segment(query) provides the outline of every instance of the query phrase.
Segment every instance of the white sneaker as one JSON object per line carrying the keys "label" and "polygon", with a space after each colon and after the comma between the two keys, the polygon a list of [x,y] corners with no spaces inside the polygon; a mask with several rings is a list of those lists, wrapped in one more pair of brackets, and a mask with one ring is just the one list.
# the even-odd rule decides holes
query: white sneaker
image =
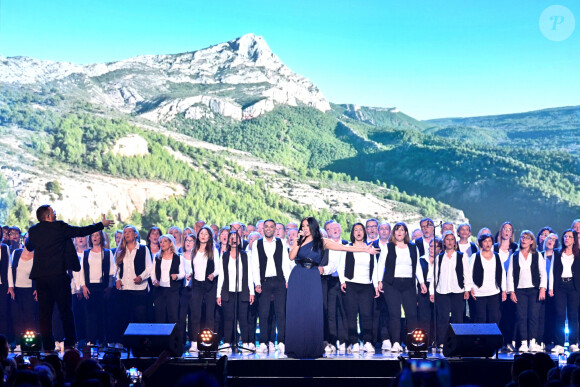
{"label": "white sneaker", "polygon": [[390,351],[392,347],[391,341],[389,340],[383,340],[381,349],[385,351]]}
{"label": "white sneaker", "polygon": [[275,346],[273,342],[269,342],[268,345],[268,352],[270,353],[274,353],[275,351]]}
{"label": "white sneaker", "polygon": [[529,350],[532,352],[541,352],[542,350],[542,349],[541,345],[538,344],[535,339],[531,339],[530,341],[530,345]]}
{"label": "white sneaker", "polygon": [[523,341],[522,340],[521,345],[518,349],[518,352],[522,353],[523,352],[527,352],[529,351],[529,347],[528,346],[527,341]]}
{"label": "white sneaker", "polygon": [[278,350],[279,354],[285,354],[285,344],[283,343],[278,343]]}
{"label": "white sneaker", "polygon": [[248,343],[248,348],[252,350],[253,351],[257,350],[256,349],[256,347],[254,343]]}
{"label": "white sneaker", "polygon": [[373,345],[369,342],[366,342],[363,347],[364,352],[371,353],[375,353],[375,349]]}
{"label": "white sneaker", "polygon": [[266,344],[261,342],[257,350],[258,353],[266,353],[268,352],[268,348]]}
{"label": "white sneaker", "polygon": [[350,353],[358,353],[360,352],[360,348],[359,343],[354,343],[356,344],[352,344],[349,348]]}
{"label": "white sneaker", "polygon": [[328,354],[332,353],[331,345],[329,344],[325,346],[325,353]]}
{"label": "white sneaker", "polygon": [[191,342],[191,345],[188,351],[188,352],[193,353],[198,352],[197,342]]}
{"label": "white sneaker", "polygon": [[219,347],[219,351],[225,353],[230,353],[232,352],[231,348],[230,343],[224,343],[220,346]]}
{"label": "white sneaker", "polygon": [[572,352],[577,352],[579,351],[579,347],[578,344],[571,344],[569,347],[569,351]]}
{"label": "white sneaker", "polygon": [[551,350],[552,353],[559,354],[563,354],[564,352],[564,347],[560,345],[555,345]]}
{"label": "white sneaker", "polygon": [[512,341],[512,342],[507,344],[506,346],[507,352],[515,352],[516,347],[515,342],[516,341]]}
{"label": "white sneaker", "polygon": [[397,342],[395,342],[392,346],[390,350],[392,352],[402,352],[403,350],[399,343]]}
{"label": "white sneaker", "polygon": [[344,353],[346,352],[346,346],[344,342],[342,343],[341,343],[337,341],[337,352]]}

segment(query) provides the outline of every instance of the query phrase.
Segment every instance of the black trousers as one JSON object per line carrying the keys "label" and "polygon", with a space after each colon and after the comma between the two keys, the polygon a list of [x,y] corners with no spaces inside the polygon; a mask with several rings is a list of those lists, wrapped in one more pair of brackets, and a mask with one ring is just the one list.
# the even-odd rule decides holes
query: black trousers
{"label": "black trousers", "polygon": [[342,293],[340,289],[340,281],[338,277],[328,276],[322,276],[323,300],[323,307],[325,308],[325,340],[331,344],[336,346],[336,341],[346,342],[348,338],[347,322]]}
{"label": "black trousers", "polygon": [[346,281],[346,292],[344,295],[344,303],[346,311],[347,319],[348,337],[346,343],[347,345],[354,344],[359,342],[359,338],[357,330],[357,315],[359,320],[363,342],[372,342],[373,313],[374,296],[375,292],[372,284],[362,284]]}
{"label": "black trousers", "polygon": [[98,344],[96,343],[105,344],[107,315],[105,305],[105,301],[104,288],[99,284],[89,284],[88,287],[90,293],[88,299],[85,299],[84,304],[85,309],[87,333],[86,340],[91,342],[93,344]]}
{"label": "black trousers", "polygon": [[[215,332],[216,329],[215,324],[216,296],[217,286],[217,278],[210,282],[211,281],[198,281],[194,279],[192,281],[192,291],[191,304],[190,304],[192,319],[193,337],[196,338],[202,327],[210,329]],[[203,304],[205,301],[205,317],[203,313]]]}
{"label": "black trousers", "polygon": [[155,319],[156,323],[178,323],[179,317],[178,313],[179,303],[179,287],[164,287],[160,286],[156,288],[156,297],[154,302],[155,310]]}
{"label": "black trousers", "polygon": [[185,286],[180,288],[179,293],[179,309],[178,313],[179,317],[179,328],[181,332],[181,336],[184,341],[187,339],[191,342],[196,341],[193,331],[193,324],[191,310],[192,288]]}
{"label": "black trousers", "polygon": [[516,304],[512,303],[509,293],[506,302],[501,303],[500,309],[501,313],[499,326],[501,331],[504,338],[504,343],[507,344],[512,342],[516,340],[517,322]]}
{"label": "black trousers", "polygon": [[[85,300],[81,292],[80,294],[72,294],[72,308],[75,321],[75,327],[77,334],[77,340],[80,341],[82,340],[87,341],[87,325],[86,309]],[[54,328],[54,319],[53,321],[53,330]]]}
{"label": "black trousers", "polygon": [[36,283],[39,313],[39,323],[44,349],[46,351],[54,350],[54,340],[52,332],[52,317],[54,305],[58,306],[62,322],[64,333],[64,341],[66,346],[74,346],[76,342],[76,334],[74,318],[72,310],[71,280],[67,273],[52,277],[41,277],[36,279]]}
{"label": "black trousers", "polygon": [[383,283],[384,297],[387,304],[389,316],[389,329],[393,342],[404,343],[405,336],[401,334],[401,306],[403,306],[406,320],[406,331],[414,329],[418,327],[417,296],[416,284],[414,278],[394,278],[393,284]]}
{"label": "black trousers", "polygon": [[440,294],[436,292],[435,295],[435,304],[437,315],[437,345],[442,344],[444,341],[447,330],[450,323],[463,323],[465,308],[464,292],[458,293]]}
{"label": "black trousers", "polygon": [[554,297],[556,316],[556,322],[557,326],[555,338],[555,343],[562,346],[564,343],[564,330],[566,315],[568,319],[569,339],[569,344],[578,344],[578,311],[580,300],[580,293],[575,289],[573,281],[564,282],[556,289],[554,289]]}
{"label": "black trousers", "polygon": [[0,315],[3,317],[0,317],[0,333],[6,335],[9,341],[12,341],[11,334],[12,327],[11,310],[10,305],[11,301],[9,293],[7,294],[8,289],[8,285],[3,283],[4,284],[0,284]]}
{"label": "black trousers", "polygon": [[[11,304],[11,310],[13,318],[13,331],[16,336],[28,330],[38,331],[38,310],[37,303],[34,299],[34,288],[24,288],[14,287],[15,297]],[[7,320],[7,315],[1,318],[2,319]]]}
{"label": "black trousers", "polygon": [[538,341],[548,344],[555,342],[556,328],[556,318],[553,317],[556,316],[555,302],[554,297],[546,296],[546,299],[540,303],[539,326]]}
{"label": "black trousers", "polygon": [[256,296],[253,304],[248,306],[248,321],[249,339],[248,337],[249,342],[254,343],[256,342],[256,332],[258,317],[258,309],[259,311],[258,304],[259,306],[258,298],[260,298]]}
{"label": "black trousers", "polygon": [[479,296],[474,300],[473,305],[474,310],[472,311],[473,315],[472,319],[474,323],[494,323],[499,324],[501,315],[500,309],[501,299],[501,293],[489,296]]}
{"label": "black trousers", "polygon": [[[429,291],[425,294],[418,292],[417,294],[418,316],[418,327],[422,329],[428,336],[432,344],[434,337],[434,323],[433,325],[434,317],[434,304],[430,300],[430,295]],[[427,289],[429,289],[429,283],[425,283]]]}
{"label": "black trousers", "polygon": [[260,331],[260,343],[267,343],[270,341],[274,342],[276,338],[272,335],[271,331],[272,327],[267,323],[268,321],[270,306],[270,299],[273,297],[274,308],[276,317],[276,323],[278,330],[277,342],[280,343],[285,341],[286,307],[286,283],[284,278],[268,277],[263,280],[261,284],[261,290],[259,311]]}
{"label": "black trousers", "polygon": [[388,325],[388,307],[386,301],[384,297],[374,298],[373,307],[373,343],[381,342],[384,340],[390,340],[391,338]]}
{"label": "black trousers", "polygon": [[517,299],[516,310],[518,323],[517,324],[519,333],[522,341],[536,338],[538,333],[538,327],[540,304],[538,298],[539,294],[539,290],[534,288],[526,288],[524,289],[518,289],[515,291]]}
{"label": "black trousers", "polygon": [[148,322],[147,312],[148,296],[148,290],[123,290],[119,292],[121,303],[121,332],[125,331],[129,323],[144,323]]}
{"label": "black trousers", "polygon": [[236,292],[229,292],[229,296],[226,302],[222,297],[222,306],[224,318],[224,342],[234,344],[236,344],[234,334],[234,326],[237,326],[236,321],[238,322],[241,334],[239,338],[241,339],[242,343],[246,343],[251,342],[248,327],[248,313],[249,301],[241,301],[241,296],[238,297],[237,310],[239,316],[235,316]]}

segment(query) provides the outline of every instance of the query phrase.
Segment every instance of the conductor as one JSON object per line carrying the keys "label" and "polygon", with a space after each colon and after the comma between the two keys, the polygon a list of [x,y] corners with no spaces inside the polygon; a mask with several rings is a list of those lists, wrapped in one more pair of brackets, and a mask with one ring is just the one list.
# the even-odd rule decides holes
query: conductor
{"label": "conductor", "polygon": [[65,339],[65,347],[74,347],[76,340],[74,317],[72,312],[71,271],[80,271],[80,263],[71,238],[89,235],[104,228],[109,228],[115,221],[102,218],[101,222],[89,226],[81,227],[72,226],[62,221],[56,221],[56,213],[50,205],[42,205],[36,210],[36,215],[39,222],[29,229],[29,236],[26,242],[26,248],[35,254],[30,276],[36,283],[39,313],[39,322],[44,352],[54,351],[54,341],[52,333],[52,315],[55,302],[61,315]]}

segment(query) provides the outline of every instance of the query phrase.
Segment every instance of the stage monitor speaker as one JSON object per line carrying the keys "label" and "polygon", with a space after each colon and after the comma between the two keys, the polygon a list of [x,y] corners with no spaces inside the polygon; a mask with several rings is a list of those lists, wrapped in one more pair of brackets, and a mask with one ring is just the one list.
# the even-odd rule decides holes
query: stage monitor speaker
{"label": "stage monitor speaker", "polygon": [[172,357],[182,356],[181,345],[179,341],[177,324],[148,324],[130,323],[124,334],[124,345],[132,350],[133,356],[138,357],[158,357],[163,350],[168,350]]}
{"label": "stage monitor speaker", "polygon": [[503,345],[503,337],[496,323],[490,324],[455,324],[451,323],[448,328],[443,347],[443,355],[447,357],[492,357]]}

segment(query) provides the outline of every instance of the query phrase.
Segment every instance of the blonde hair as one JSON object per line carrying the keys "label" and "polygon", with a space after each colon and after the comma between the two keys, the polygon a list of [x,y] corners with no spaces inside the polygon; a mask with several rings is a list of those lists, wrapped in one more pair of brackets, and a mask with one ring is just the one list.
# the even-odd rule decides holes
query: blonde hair
{"label": "blonde hair", "polygon": [[[123,261],[124,257],[126,253],[126,242],[123,235],[121,241],[118,247],[117,248],[115,255],[115,262],[118,267]],[[134,232],[137,238],[138,234],[137,228],[131,225],[126,225],[123,229],[123,234],[124,234],[125,229],[130,228],[134,231]]]}
{"label": "blonde hair", "polygon": [[[163,238],[164,238],[170,241],[170,246],[169,250],[173,253],[171,254],[177,254],[177,251],[175,239],[171,234],[165,234],[161,236],[160,235],[159,240],[160,244]],[[162,251],[160,250],[156,255],[157,257],[161,257]]]}

